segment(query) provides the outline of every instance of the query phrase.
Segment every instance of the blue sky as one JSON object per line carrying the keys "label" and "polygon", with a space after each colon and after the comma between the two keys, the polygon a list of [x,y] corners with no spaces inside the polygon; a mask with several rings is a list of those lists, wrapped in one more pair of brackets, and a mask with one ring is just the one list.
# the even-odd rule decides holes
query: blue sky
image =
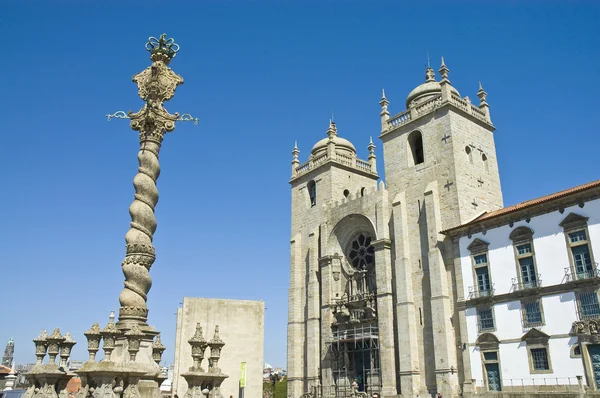
{"label": "blue sky", "polygon": [[0,330],[0,349],[14,335],[17,363],[35,361],[32,340],[42,328],[70,331],[79,342],[72,357],[85,359],[85,332],[95,320],[104,325],[111,310],[116,310],[123,279],[120,267],[129,220],[128,207],[133,197],[132,179],[136,171],[137,134],[122,120],[107,122],[104,115],[119,110],[138,110],[142,104],[130,77],[150,64],[144,46],[147,37],[167,32],[182,48],[170,66],[186,80],[166,109],[199,116],[200,125],[181,124],[166,138],[161,154],[160,201],[157,207],[158,229],[155,235],[157,260],[151,272],[154,283],[149,295],[150,323],[163,333],[166,361],[173,361],[175,311],[184,296],[197,296],[264,300],[267,308],[265,316],[265,361],[285,367],[290,214],[289,178],[292,144],[298,139],[301,161],[305,161],[314,142],[324,137],[332,111],[341,135],[353,142],[365,159],[370,135],[376,141],[380,175],[383,171],[379,131],[380,93],[385,88],[393,115],[402,111],[407,93],[423,81],[427,52],[436,71],[442,54],[450,70],[450,81],[463,94],[476,100],[477,81],[484,83],[496,129],[496,145],[506,206],[598,178],[598,93],[600,89],[600,3],[592,1],[464,2],[252,1],[136,2],[89,1],[4,1],[0,21],[5,36],[0,66],[4,99],[0,108],[2,124],[1,166],[0,259],[3,308]]}

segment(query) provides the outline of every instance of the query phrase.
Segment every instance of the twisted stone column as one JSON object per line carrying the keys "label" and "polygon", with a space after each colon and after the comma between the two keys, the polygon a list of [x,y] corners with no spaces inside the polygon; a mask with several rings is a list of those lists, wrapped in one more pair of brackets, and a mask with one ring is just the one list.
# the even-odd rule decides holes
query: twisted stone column
{"label": "twisted stone column", "polygon": [[139,131],[140,149],[138,156],[139,166],[137,174],[134,178],[135,198],[129,209],[131,219],[130,228],[126,235],[126,256],[122,264],[122,270],[125,277],[124,288],[119,296],[120,306],[118,328],[129,329],[136,323],[143,329],[147,328],[148,309],[146,304],[147,296],[152,284],[149,270],[155,260],[155,250],[152,244],[153,236],[157,226],[154,210],[159,198],[156,182],[160,174],[159,153],[164,134],[173,131],[179,114],[170,114],[163,108],[163,102],[171,99],[177,86],[183,83],[183,79],[175,73],[167,66],[179,48],[172,39],[166,40],[164,33],[159,39],[150,38],[146,47],[151,54],[152,65],[132,78],[137,83],[139,95],[146,103],[138,113],[129,112],[131,129]]}

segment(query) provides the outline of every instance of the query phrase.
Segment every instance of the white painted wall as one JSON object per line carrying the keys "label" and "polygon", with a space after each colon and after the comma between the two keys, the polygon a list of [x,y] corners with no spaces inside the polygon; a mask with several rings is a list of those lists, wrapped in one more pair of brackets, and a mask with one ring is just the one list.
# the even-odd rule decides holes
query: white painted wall
{"label": "white painted wall", "polygon": [[[534,231],[534,247],[537,270],[540,275],[543,286],[563,284],[565,273],[564,269],[570,266],[568,248],[562,228],[559,224],[568,214],[572,212],[589,218],[588,223],[589,238],[595,262],[600,261],[600,200],[586,202],[584,207],[574,206],[566,209],[562,214],[557,211],[532,218],[529,223],[522,221],[515,223],[512,228],[507,225],[488,230],[486,234],[480,233],[467,237],[462,237],[459,242],[464,290],[464,297],[468,299],[468,288],[475,285],[470,254],[467,248],[472,241],[477,238],[489,243],[488,259],[490,268],[491,281],[494,285],[495,295],[510,293],[512,286],[511,279],[517,277],[517,268],[512,243],[509,237],[511,231],[520,226],[526,226]],[[575,296],[573,292],[542,297],[542,307],[546,324],[538,329],[555,338],[551,338],[549,344],[553,373],[530,375],[526,345],[517,341],[528,331],[522,327],[520,301],[500,303],[494,305],[495,336],[501,341],[509,340],[514,342],[501,343],[499,351],[503,379],[523,379],[524,384],[539,383],[541,379],[559,378],[561,384],[567,383],[567,378],[571,378],[570,383],[576,383],[575,376],[584,374],[583,364],[580,358],[570,359],[571,346],[577,341],[574,337],[565,337],[570,331],[572,323],[577,319]],[[470,352],[472,377],[480,384],[484,377],[480,351],[475,347],[470,345]],[[478,336],[477,314],[475,308],[469,308],[465,311],[469,344],[474,344]]]}
{"label": "white painted wall", "polygon": [[588,223],[589,238],[591,242],[591,249],[597,263],[600,259],[600,200],[586,202],[584,207],[574,206],[565,209],[563,214],[557,211],[532,218],[529,223],[522,221],[515,223],[512,228],[507,225],[488,230],[486,234],[480,233],[474,234],[469,238],[465,236],[460,238],[459,244],[464,288],[464,298],[468,297],[468,288],[475,285],[470,254],[467,248],[474,239],[478,238],[489,243],[489,249],[488,260],[490,265],[491,279],[494,286],[496,295],[509,292],[512,286],[511,278],[517,278],[517,268],[514,257],[512,242],[509,237],[511,231],[520,226],[525,226],[534,230],[534,247],[538,272],[541,276],[543,286],[559,284],[563,281],[565,268],[569,266],[568,250],[563,231],[559,224],[568,214],[572,212],[589,218]]}

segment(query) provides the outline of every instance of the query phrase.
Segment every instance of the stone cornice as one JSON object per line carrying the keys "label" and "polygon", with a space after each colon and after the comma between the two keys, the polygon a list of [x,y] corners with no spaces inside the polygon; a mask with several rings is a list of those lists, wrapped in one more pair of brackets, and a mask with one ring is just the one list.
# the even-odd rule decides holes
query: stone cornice
{"label": "stone cornice", "polygon": [[456,310],[463,310],[481,305],[495,305],[493,304],[515,301],[535,297],[545,296],[574,291],[583,288],[596,285],[600,285],[600,278],[588,278],[590,279],[574,280],[560,284],[540,287],[516,291],[498,295],[487,296],[464,300],[458,300],[456,303]]}

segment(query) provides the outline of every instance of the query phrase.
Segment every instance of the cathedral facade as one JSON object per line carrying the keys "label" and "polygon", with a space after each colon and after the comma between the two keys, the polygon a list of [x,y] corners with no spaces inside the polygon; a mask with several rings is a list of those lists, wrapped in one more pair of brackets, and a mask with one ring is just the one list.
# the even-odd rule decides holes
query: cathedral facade
{"label": "cathedral facade", "polygon": [[427,68],[425,82],[414,89],[406,99],[406,110],[391,117],[385,93],[381,100],[381,133],[386,181],[379,181],[373,141],[368,144],[369,155],[366,160],[358,159],[354,145],[339,135],[335,123],[331,122],[326,137],[314,145],[307,162],[300,164],[298,149],[294,147],[291,178],[292,210],[288,336],[288,395],[297,398],[306,393],[324,396],[347,396],[357,391],[385,396],[417,397],[439,392],[446,397],[456,396],[471,380],[466,380],[459,348],[460,324],[456,308],[455,259],[458,255],[456,243],[440,232],[468,222],[485,212],[501,209],[503,204],[494,140],[494,130],[484,89],[479,85],[477,106],[450,84],[448,69],[442,60],[439,82],[431,68]]}

